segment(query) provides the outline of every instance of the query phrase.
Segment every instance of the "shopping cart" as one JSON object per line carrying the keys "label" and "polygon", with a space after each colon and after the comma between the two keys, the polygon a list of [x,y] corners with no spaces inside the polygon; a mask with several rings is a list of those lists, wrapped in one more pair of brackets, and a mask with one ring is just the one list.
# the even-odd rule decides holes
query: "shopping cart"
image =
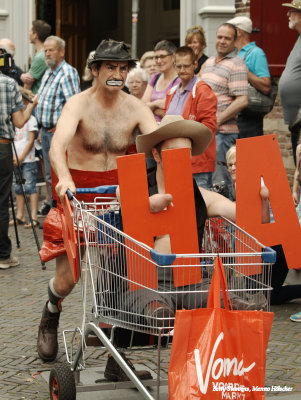
{"label": "shopping cart", "polygon": [[[176,309],[205,307],[210,283],[214,268],[215,258],[219,255],[223,262],[232,303],[239,308],[269,310],[270,298],[271,266],[275,259],[275,251],[264,246],[233,223],[223,218],[214,218],[207,221],[203,241],[204,254],[160,254],[148,246],[125,234],[122,230],[120,205],[115,197],[96,197],[93,203],[80,202],[70,193],[70,204],[66,197],[63,220],[65,244],[75,282],[81,280],[83,312],[82,326],[71,330],[64,330],[63,335],[68,365],[60,364],[51,371],[49,382],[51,399],[61,400],[68,399],[76,399],[76,392],[94,391],[98,390],[134,387],[138,389],[144,399],[154,400],[153,390],[148,388],[155,386],[156,398],[160,399],[160,387],[167,384],[167,379],[161,378],[160,354],[163,337],[167,337],[167,345],[172,334]],[[141,382],[114,345],[114,332],[117,327],[156,336],[158,343],[151,350],[157,352],[157,370],[152,375],[157,378]],[[86,368],[85,357],[86,344],[91,335],[95,335],[129,378],[130,382],[108,383],[110,382],[85,385],[80,381],[81,372]],[[103,193],[107,196],[115,192],[116,186],[92,188],[90,192]],[[111,327],[110,336],[103,327]],[[85,191],[89,189],[77,189],[77,193]],[[153,304],[161,306],[153,310]]]}

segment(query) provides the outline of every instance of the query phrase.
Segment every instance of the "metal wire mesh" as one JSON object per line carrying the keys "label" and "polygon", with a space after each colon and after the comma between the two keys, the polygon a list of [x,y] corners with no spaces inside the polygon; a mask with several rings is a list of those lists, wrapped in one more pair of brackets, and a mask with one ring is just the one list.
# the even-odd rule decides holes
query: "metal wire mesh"
{"label": "metal wire mesh", "polygon": [[133,330],[156,335],[169,334],[173,328],[176,309],[190,309],[206,307],[209,288],[217,254],[221,257],[225,271],[233,309],[258,309],[269,310],[270,298],[271,264],[264,261],[262,257],[264,246],[230,221],[220,218],[209,219],[206,225],[203,242],[203,254],[176,254],[172,263],[165,257],[161,263],[151,248],[122,232],[120,207],[116,199],[96,198],[94,203],[80,203],[74,199],[72,203],[74,214],[74,224],[77,230],[79,242],[85,243],[79,250],[84,314],[84,318],[88,321],[96,319],[102,322]]}

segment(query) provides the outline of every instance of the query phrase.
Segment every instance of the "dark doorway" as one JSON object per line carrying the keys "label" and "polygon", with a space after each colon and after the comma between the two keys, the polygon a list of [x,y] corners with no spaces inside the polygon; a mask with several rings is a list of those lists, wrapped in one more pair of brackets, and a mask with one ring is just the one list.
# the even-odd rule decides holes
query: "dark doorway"
{"label": "dark doorway", "polygon": [[251,18],[253,22],[253,28],[256,32],[252,34],[252,40],[256,41],[257,45],[265,51],[268,61],[271,75],[276,76],[280,76],[285,66],[287,58],[298,36],[297,31],[289,29],[287,13],[290,8],[282,6],[283,0],[252,0],[250,3],[250,8]]}

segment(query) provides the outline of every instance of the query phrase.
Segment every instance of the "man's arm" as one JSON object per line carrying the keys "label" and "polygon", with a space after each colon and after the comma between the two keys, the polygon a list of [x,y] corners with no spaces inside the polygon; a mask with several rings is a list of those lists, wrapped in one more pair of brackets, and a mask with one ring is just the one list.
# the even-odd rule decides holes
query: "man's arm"
{"label": "man's arm", "polygon": [[270,93],[271,87],[271,79],[268,77],[262,77],[262,78],[257,76],[253,73],[249,71],[248,72],[248,79],[251,84],[258,90],[264,94],[267,95]]}
{"label": "man's arm", "polygon": [[200,187],[199,188],[205,202],[207,209],[207,218],[218,216],[225,217],[235,223],[236,217],[236,204],[230,200],[223,196],[215,192],[210,191]]}
{"label": "man's arm", "polygon": [[[218,216],[224,217],[228,219],[233,222],[237,221],[236,220],[236,203],[231,201],[225,197],[215,192],[209,191],[203,188],[199,187],[201,193],[204,199],[207,209],[207,214],[208,218]],[[261,209],[261,220],[262,224],[270,222],[269,205],[269,192],[266,186],[262,186],[260,192],[261,200],[262,204]]]}
{"label": "man's arm", "polygon": [[33,102],[28,104],[26,108],[23,108],[23,109],[12,113],[12,120],[14,125],[18,128],[22,128],[26,122],[27,122],[31,115],[33,110],[36,106],[38,102],[38,96],[36,95],[32,100]]}
{"label": "man's arm", "polygon": [[218,132],[218,127],[230,119],[235,117],[238,113],[248,105],[248,97],[247,95],[243,95],[241,96],[237,96],[233,102],[223,111],[217,115],[217,130]]}
{"label": "man's arm", "polygon": [[67,164],[66,150],[69,144],[75,135],[80,120],[81,110],[81,103],[78,98],[78,95],[70,99],[65,105],[58,121],[51,145],[49,153],[51,164],[58,178],[58,183],[56,186],[56,191],[62,202],[67,189],[70,189],[74,194],[76,189]]}

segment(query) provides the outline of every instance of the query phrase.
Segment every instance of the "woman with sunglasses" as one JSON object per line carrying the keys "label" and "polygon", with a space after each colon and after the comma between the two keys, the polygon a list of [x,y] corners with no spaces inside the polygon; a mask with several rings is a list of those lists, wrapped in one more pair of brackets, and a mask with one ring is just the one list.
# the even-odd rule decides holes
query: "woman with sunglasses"
{"label": "woman with sunglasses", "polygon": [[204,31],[202,27],[200,26],[194,26],[187,30],[187,33],[185,39],[185,45],[192,48],[195,54],[198,64],[194,72],[196,74],[198,74],[203,64],[208,58],[209,57],[204,54],[203,55],[203,51],[206,47],[206,41]]}
{"label": "woman with sunglasses", "polygon": [[155,54],[154,58],[159,68],[160,72],[153,75],[149,81],[145,92],[142,99],[151,109],[158,123],[160,122],[164,114],[164,107],[166,95],[169,90],[180,82],[174,67],[174,54],[176,50],[176,47],[173,43],[166,40],[162,40],[156,44],[154,50]]}

